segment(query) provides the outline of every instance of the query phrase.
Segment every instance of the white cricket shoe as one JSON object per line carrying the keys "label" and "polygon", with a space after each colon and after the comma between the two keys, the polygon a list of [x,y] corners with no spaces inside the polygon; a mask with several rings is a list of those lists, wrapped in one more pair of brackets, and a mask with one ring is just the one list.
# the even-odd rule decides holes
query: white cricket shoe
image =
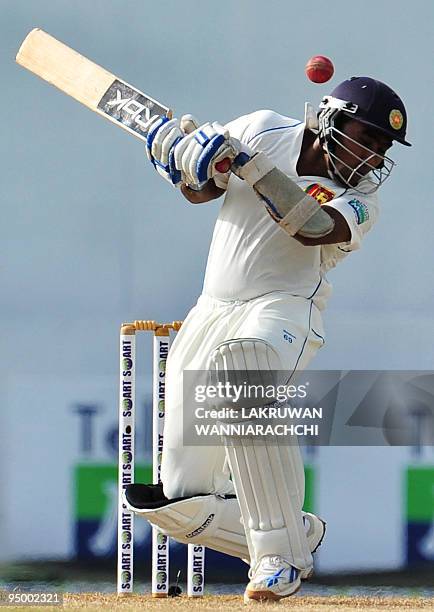
{"label": "white cricket shoe", "polygon": [[326,529],[326,523],[320,518],[314,514],[305,512],[303,516],[303,520],[306,528],[306,534],[308,542],[309,548],[312,554],[315,553],[322,543],[325,535]]}
{"label": "white cricket shoe", "polygon": [[246,588],[244,595],[244,603],[251,603],[263,601],[276,601],[293,594],[299,589],[301,585],[300,570],[294,567],[286,560],[282,557],[277,555],[267,555],[262,557],[250,571],[249,576],[250,580]]}
{"label": "white cricket shoe", "polygon": [[[326,523],[316,515],[306,512],[303,517],[303,520],[306,528],[306,532],[309,548],[312,554],[315,553],[322,543],[326,530]],[[312,576],[314,572],[313,567],[308,568],[300,571],[300,576],[301,580],[309,580]]]}

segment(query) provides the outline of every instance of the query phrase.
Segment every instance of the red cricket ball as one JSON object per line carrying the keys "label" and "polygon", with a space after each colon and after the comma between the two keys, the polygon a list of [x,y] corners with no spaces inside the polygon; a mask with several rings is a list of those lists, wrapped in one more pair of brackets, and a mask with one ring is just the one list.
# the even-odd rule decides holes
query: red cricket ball
{"label": "red cricket ball", "polygon": [[330,80],[334,73],[334,67],[332,61],[328,58],[321,55],[317,55],[309,59],[305,67],[305,72],[310,81],[317,83],[324,83]]}

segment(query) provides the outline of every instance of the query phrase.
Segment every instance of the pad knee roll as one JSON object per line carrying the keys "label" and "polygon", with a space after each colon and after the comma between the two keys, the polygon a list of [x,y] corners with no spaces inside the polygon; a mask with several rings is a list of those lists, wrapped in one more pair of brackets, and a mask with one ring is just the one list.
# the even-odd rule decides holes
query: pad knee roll
{"label": "pad knee roll", "polygon": [[[262,339],[252,338],[245,338],[225,341],[217,346],[210,356],[208,368],[212,385],[223,385],[226,390],[233,389],[240,389],[244,391],[234,408],[264,406],[264,400],[260,390],[275,387],[279,384],[279,375],[282,371],[282,365],[278,354],[270,344]],[[228,407],[228,403],[233,401],[234,395],[230,395],[223,397],[219,397],[216,402],[216,407]],[[244,393],[248,386],[252,389],[258,389],[256,394]],[[269,398],[265,403],[271,403],[274,398]]]}

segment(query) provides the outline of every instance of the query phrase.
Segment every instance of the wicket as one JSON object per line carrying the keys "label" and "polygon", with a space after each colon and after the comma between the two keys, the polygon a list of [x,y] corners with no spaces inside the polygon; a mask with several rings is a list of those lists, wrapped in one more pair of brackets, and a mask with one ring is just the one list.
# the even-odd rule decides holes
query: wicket
{"label": "wicket", "polygon": [[[122,501],[122,494],[125,487],[134,481],[135,454],[134,450],[136,399],[135,385],[136,361],[136,331],[153,331],[153,442],[152,446],[153,480],[154,484],[162,482],[160,477],[163,441],[165,398],[165,384],[166,362],[170,346],[170,331],[176,332],[181,328],[182,321],[163,324],[152,321],[141,320],[122,325],[120,332],[120,383],[119,406],[119,449],[118,472],[118,534],[117,591],[119,595],[133,593],[134,569],[134,514],[126,508]],[[169,538],[153,526],[152,531],[152,597],[167,597],[169,593]],[[204,575],[205,547],[188,544],[187,593],[189,597],[202,596],[204,591]]]}

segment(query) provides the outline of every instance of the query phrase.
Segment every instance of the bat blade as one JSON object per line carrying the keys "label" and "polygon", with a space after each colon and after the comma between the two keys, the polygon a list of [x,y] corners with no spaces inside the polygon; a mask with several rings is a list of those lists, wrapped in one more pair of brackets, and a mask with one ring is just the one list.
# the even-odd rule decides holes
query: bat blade
{"label": "bat blade", "polygon": [[153,115],[173,116],[170,108],[153,99],[40,29],[36,28],[30,32],[24,40],[16,57],[16,62],[91,109],[142,140],[146,139],[146,124]]}

